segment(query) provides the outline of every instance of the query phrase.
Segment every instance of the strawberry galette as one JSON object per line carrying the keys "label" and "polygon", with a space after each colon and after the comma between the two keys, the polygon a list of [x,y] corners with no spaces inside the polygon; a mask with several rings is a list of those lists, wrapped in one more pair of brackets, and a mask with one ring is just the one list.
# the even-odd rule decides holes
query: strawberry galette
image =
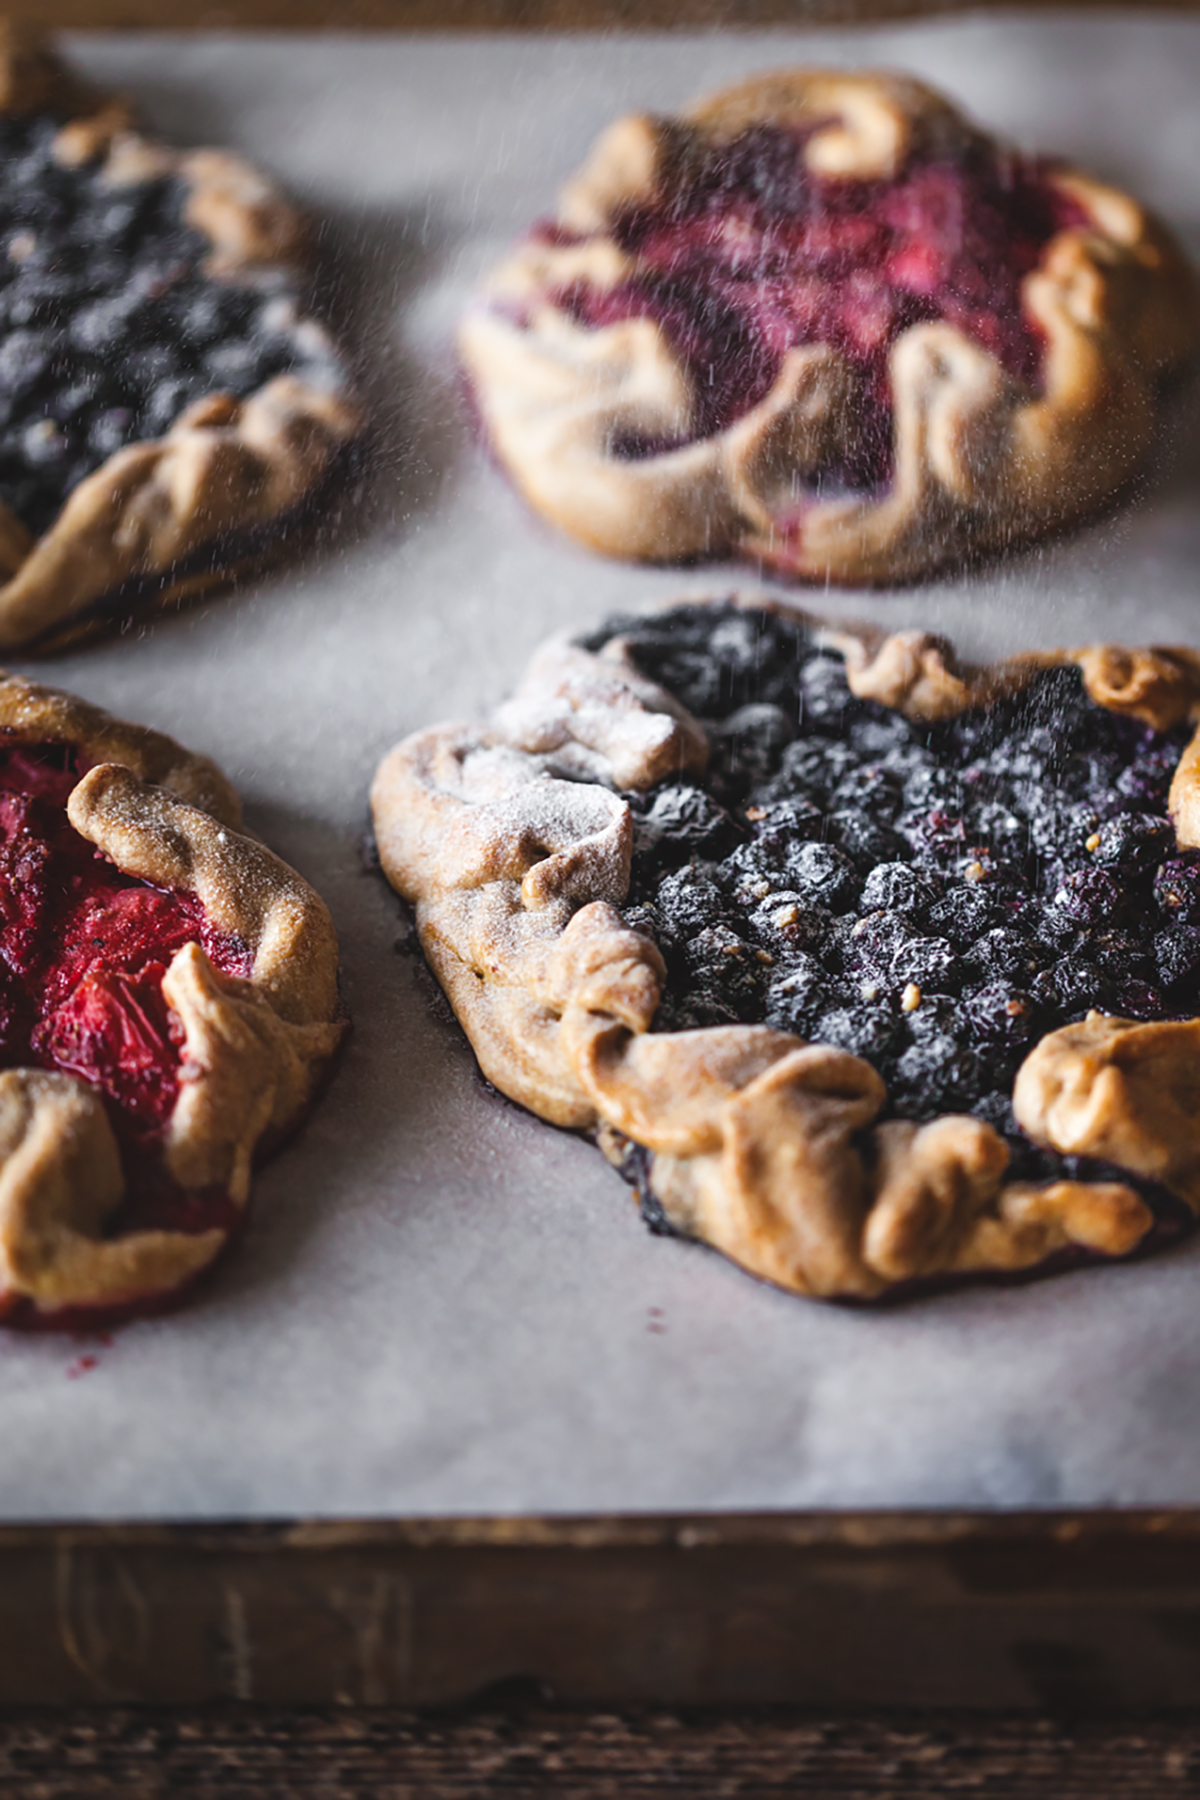
{"label": "strawberry galette", "polygon": [[919,1282],[1121,1256],[1180,1234],[1200,1206],[1200,653],[1097,645],[969,669],[930,636],[838,631],[783,605],[736,599],[614,619],[584,639],[552,641],[489,727],[445,726],[411,736],[381,764],[372,797],[379,850],[388,879],[415,908],[422,945],[493,1084],[549,1121],[591,1133],[637,1188],[653,1226],[704,1240],[779,1286],[819,1296],[869,1298]]}
{"label": "strawberry galette", "polygon": [[280,1141],[302,1117],[339,1040],[336,939],[326,907],[302,879],[262,845],[241,833],[238,797],[216,766],[157,733],[123,723],[69,696],[5,675],[0,683],[0,1318],[18,1325],[72,1324],[162,1305],[208,1267],[237,1232],[248,1200],[252,1158]]}
{"label": "strawberry galette", "polygon": [[884,583],[1039,535],[1101,508],[1139,468],[1151,444],[1162,383],[1193,355],[1200,331],[1196,281],[1168,232],[1131,198],[1075,169],[1003,148],[931,89],[905,76],[777,71],[718,94],[677,117],[626,117],[604,133],[558,207],[498,268],[460,332],[461,355],[493,450],[531,504],[584,543],[609,554],[661,561],[738,552],[807,579]]}

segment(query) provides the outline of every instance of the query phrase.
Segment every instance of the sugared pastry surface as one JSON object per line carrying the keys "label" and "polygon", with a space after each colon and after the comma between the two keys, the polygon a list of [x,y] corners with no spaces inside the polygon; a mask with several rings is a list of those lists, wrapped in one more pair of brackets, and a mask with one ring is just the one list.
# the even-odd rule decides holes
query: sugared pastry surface
{"label": "sugared pastry surface", "polygon": [[307,314],[307,233],[293,207],[251,165],[221,150],[177,152],[140,134],[125,106],[77,84],[48,51],[14,33],[0,33],[0,650],[96,629],[133,603],[201,587],[278,535],[359,430],[359,416],[343,362],[320,323]]}
{"label": "sugared pastry surface", "polygon": [[1200,1208],[1200,749],[1200,653],[1098,645],[969,668],[931,636],[836,630],[781,604],[739,598],[614,619],[586,638],[551,640],[488,727],[444,726],[409,737],[380,766],[372,797],[377,841],[387,879],[414,906],[422,942],[490,1081],[552,1123],[590,1132],[638,1189],[651,1224],[705,1240],[767,1280],[810,1295],[870,1297],[916,1282],[1124,1255],[1180,1235]]}
{"label": "sugared pastry surface", "polygon": [[319,897],[268,849],[241,834],[238,797],[216,766],[157,733],[127,725],[71,697],[9,675],[0,680],[0,1319],[22,1326],[72,1324],[164,1304],[210,1265],[238,1231],[249,1196],[251,1159],[297,1125],[342,1034],[337,1008],[337,945],[330,918]]}
{"label": "sugared pastry surface", "polygon": [[536,228],[497,269],[460,331],[461,354],[492,449],[532,505],[592,549],[660,561],[737,552],[806,579],[886,583],[1041,535],[1101,508],[1141,466],[1153,437],[1163,382],[1192,357],[1200,334],[1197,282],[1167,231],[1131,198],[1071,167],[1018,154],[988,137],[934,90],[908,77],[799,70],[772,73],[710,97],[679,117],[626,117],[608,130],[561,196],[556,218]]}

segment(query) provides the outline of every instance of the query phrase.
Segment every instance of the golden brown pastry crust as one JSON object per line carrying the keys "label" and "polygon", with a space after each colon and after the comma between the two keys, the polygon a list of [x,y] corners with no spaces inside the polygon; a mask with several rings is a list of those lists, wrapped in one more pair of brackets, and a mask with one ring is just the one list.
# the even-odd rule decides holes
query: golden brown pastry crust
{"label": "golden brown pastry crust", "polygon": [[1131,198],[1071,168],[1047,176],[1084,209],[1090,223],[1054,235],[1023,284],[1023,306],[1047,338],[1041,392],[1033,393],[962,332],[944,321],[916,324],[900,334],[889,356],[894,412],[894,479],[884,494],[809,500],[797,517],[794,488],[853,432],[855,408],[850,368],[832,347],[812,343],[787,352],[771,393],[726,431],[633,461],[610,453],[619,437],[687,438],[693,409],[689,380],[657,324],[646,316],[591,330],[554,303],[552,294],[582,284],[607,290],[637,273],[637,261],[610,236],[614,217],[684,178],[700,151],[758,122],[813,127],[802,152],[810,168],[827,177],[889,177],[913,148],[964,149],[980,134],[944,97],[909,77],[800,70],[772,72],[710,97],[675,119],[628,116],[607,130],[561,196],[557,222],[577,241],[520,245],[494,272],[480,307],[463,322],[459,345],[495,452],[529,502],[567,532],[605,554],[657,561],[738,551],[801,578],[858,584],[920,577],[940,565],[1028,540],[1095,512],[1128,481],[1150,450],[1160,381],[1193,356],[1200,341],[1200,297],[1194,275],[1167,230]]}
{"label": "golden brown pastry crust", "polygon": [[[278,1141],[300,1121],[343,1032],[337,997],[337,942],[327,908],[306,882],[264,846],[242,834],[239,798],[214,762],[187,752],[165,735],[118,720],[69,695],[0,673],[0,743],[73,743],[89,767],[70,795],[66,811],[73,827],[122,871],[156,886],[195,894],[217,927],[244,940],[252,957],[249,978],[235,979],[214,969],[198,942],[185,945],[172,957],[162,993],[179,1023],[182,1042],[180,1088],[164,1137],[167,1171],[186,1189],[221,1188],[244,1208],[256,1146]],[[117,1146],[102,1103],[89,1084],[66,1074],[19,1068],[0,1075],[0,1293],[6,1308],[25,1298],[42,1311],[124,1305],[171,1293],[210,1263],[227,1242],[227,1230],[105,1233],[124,1186]]]}
{"label": "golden brown pastry crust", "polygon": [[[361,428],[361,411],[344,375],[329,385],[291,374],[275,378],[242,401],[217,391],[192,405],[161,439],[125,446],[71,491],[55,523],[36,542],[14,513],[0,502],[0,652],[35,643],[41,648],[108,628],[111,609],[97,606],[128,589],[151,589],[159,605],[225,579],[240,545],[298,508]],[[140,134],[123,102],[90,91],[72,77],[36,36],[10,28],[0,31],[0,110],[14,113],[47,112],[62,119],[55,152],[68,165],[101,157],[106,178],[116,187],[162,174],[176,174],[190,189],[185,218],[213,244],[206,268],[215,278],[245,285],[300,278],[309,262],[303,220],[290,203],[251,165],[224,150],[175,151]],[[311,345],[331,348],[321,326],[307,318],[300,325]],[[189,567],[203,555],[203,570]]]}
{"label": "golden brown pastry crust", "polygon": [[[619,910],[628,890],[632,830],[629,809],[612,788],[643,789],[673,772],[702,773],[707,753],[702,731],[674,700],[633,667],[619,638],[593,654],[559,638],[540,651],[517,694],[485,728],[442,726],[407,738],[379,766],[371,797],[376,836],[386,878],[415,909],[422,945],[492,1083],[552,1123],[590,1132],[618,1164],[635,1144],[648,1153],[648,1185],[672,1224],[782,1287],[810,1295],[870,1297],[915,1278],[1030,1268],[1070,1245],[1111,1256],[1130,1252],[1149,1230],[1153,1216],[1134,1188],[1119,1181],[1008,1181],[1008,1146],[977,1118],[947,1115],[927,1125],[877,1121],[887,1090],[871,1064],[844,1051],[752,1024],[653,1034],[664,971],[657,947],[626,925]],[[1096,1015],[1044,1037],[1021,1065],[1013,1098],[1018,1120],[1038,1144],[1111,1162],[1160,1182],[1200,1212],[1200,1166],[1193,1139],[1200,1094],[1200,1023],[1141,1025]],[[828,626],[780,603],[748,595],[736,603],[780,612],[845,654],[851,690],[918,719],[941,719],[1019,688],[1040,668],[1076,662],[1093,701],[1162,728],[1200,719],[1200,656],[1188,650],[1094,646],[1022,656],[982,668],[959,663],[944,639]],[[1199,735],[1182,759],[1170,800],[1174,818],[1200,817]]]}

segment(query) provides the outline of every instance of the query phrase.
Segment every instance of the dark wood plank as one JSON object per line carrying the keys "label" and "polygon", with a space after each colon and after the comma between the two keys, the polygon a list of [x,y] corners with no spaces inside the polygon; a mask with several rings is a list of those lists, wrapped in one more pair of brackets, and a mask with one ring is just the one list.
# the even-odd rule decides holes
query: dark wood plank
{"label": "dark wood plank", "polygon": [[1200,1706],[1200,1513],[1114,1515],[760,1515],[740,1517],[307,1523],[255,1526],[15,1528],[0,1531],[0,1704],[208,1704],[456,1706],[523,1692],[569,1707],[795,1705],[831,1711],[882,1707],[1068,1710],[1079,1716]]}
{"label": "dark wood plank", "polygon": [[[183,0],[7,0],[2,10],[11,17],[48,28],[214,28],[451,30],[621,28],[638,29],[720,24],[735,26],[814,23],[911,16],[915,14],[986,10],[989,5],[1012,10],[1008,0],[799,0],[674,0],[219,0],[216,4]],[[1195,11],[1200,0],[1157,0],[1172,10]],[[1026,0],[1025,10],[1037,11],[1062,4],[1060,0]]]}
{"label": "dark wood plank", "polygon": [[0,1790],[21,1800],[140,1800],[144,1796],[221,1796],[221,1800],[310,1795],[326,1800],[475,1800],[487,1796],[570,1796],[572,1800],[636,1800],[669,1793],[692,1800],[764,1800],[789,1793],[830,1800],[1095,1800],[1146,1800],[1195,1793],[1200,1782],[1200,1722],[1162,1721],[1138,1727],[1010,1720],[976,1721],[920,1715],[882,1721],[807,1715],[455,1715],[435,1718],[384,1712],[263,1712],[256,1709],[237,1714],[116,1712],[0,1717]]}

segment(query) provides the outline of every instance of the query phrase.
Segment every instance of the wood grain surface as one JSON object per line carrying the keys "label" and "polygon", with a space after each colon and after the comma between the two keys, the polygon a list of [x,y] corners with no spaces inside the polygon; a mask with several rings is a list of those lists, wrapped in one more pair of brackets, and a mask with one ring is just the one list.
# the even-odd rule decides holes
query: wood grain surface
{"label": "wood grain surface", "polygon": [[[1,10],[12,18],[47,28],[151,28],[226,29],[230,28],[455,30],[520,29],[538,30],[663,28],[721,24],[737,27],[773,24],[808,25],[964,11],[1014,10],[1007,0],[7,0]],[[1163,11],[1196,11],[1200,0],[1158,0]],[[1025,10],[1036,11],[1060,6],[1064,0],[1026,0]]]}
{"label": "wood grain surface", "polygon": [[638,1800],[669,1793],[690,1800],[761,1800],[787,1794],[818,1800],[1145,1800],[1194,1795],[1200,1788],[1200,1722],[1164,1720],[1135,1728],[1044,1720],[966,1720],[920,1714],[881,1720],[795,1715],[490,1713],[433,1717],[391,1712],[255,1711],[164,1714],[130,1711],[0,1715],[0,1792],[17,1800],[180,1800],[219,1795],[222,1800],[263,1800],[267,1796],[317,1796],[324,1800],[465,1800],[557,1796],[574,1800]]}
{"label": "wood grain surface", "polygon": [[816,1712],[959,1709],[1100,1718],[1200,1707],[1200,1515],[1190,1512],[1117,1515],[785,1515],[22,1528],[0,1530],[0,1706],[204,1706],[239,1701],[262,1706],[464,1708],[529,1696],[566,1708],[797,1706]]}

